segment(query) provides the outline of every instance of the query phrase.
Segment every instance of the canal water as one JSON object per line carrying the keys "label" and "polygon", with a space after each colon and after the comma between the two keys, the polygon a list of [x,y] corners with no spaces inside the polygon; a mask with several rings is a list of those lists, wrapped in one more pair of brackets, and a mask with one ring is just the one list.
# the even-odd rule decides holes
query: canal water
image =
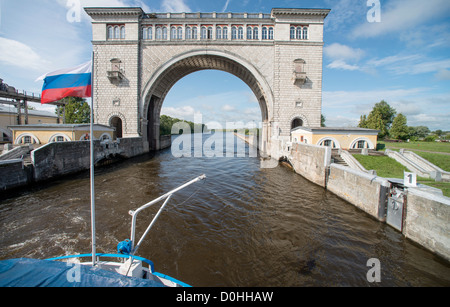
{"label": "canal water", "polygon": [[[153,260],[157,271],[167,274],[194,286],[280,286],[450,286],[450,267],[448,263],[406,239],[394,229],[378,221],[326,190],[311,183],[286,167],[261,168],[259,157],[175,157],[170,149],[96,169],[95,173],[97,232],[97,252],[114,253],[119,242],[130,237],[131,218],[127,211],[136,208],[201,174],[206,174],[206,181],[194,184],[173,197],[138,251],[138,255]],[[24,257],[45,258],[78,253],[90,253],[90,211],[89,174],[83,173],[46,184],[0,202],[0,259]],[[137,238],[142,234],[159,206],[141,212],[137,220]],[[367,278],[369,260],[374,258],[379,259],[381,282],[370,283]]]}

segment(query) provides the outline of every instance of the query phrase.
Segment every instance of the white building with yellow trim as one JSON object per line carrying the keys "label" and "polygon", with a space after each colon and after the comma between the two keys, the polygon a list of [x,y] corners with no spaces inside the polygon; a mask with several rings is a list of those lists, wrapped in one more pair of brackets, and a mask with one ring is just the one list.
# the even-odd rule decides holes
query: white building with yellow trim
{"label": "white building with yellow trim", "polygon": [[[5,105],[0,104],[0,142],[11,142],[15,139],[12,138],[12,132],[7,126],[17,125],[19,116],[16,107]],[[21,110],[20,121],[21,123],[25,123],[25,117],[27,117],[28,124],[59,124],[59,119],[57,115],[50,112],[38,110],[27,110],[27,116],[24,111],[25,110]]]}
{"label": "white building with yellow trim", "polygon": [[[46,144],[52,142],[75,141],[89,140],[90,130],[90,124],[41,124],[39,125],[23,125],[9,126],[12,132],[12,137],[14,141],[14,144]],[[115,139],[115,128],[98,124],[94,124],[94,139],[106,141],[107,140],[111,141]]]}
{"label": "white building with yellow trim", "polygon": [[376,149],[377,143],[377,139],[379,131],[377,130],[362,128],[343,128],[321,127],[313,128],[300,126],[291,130],[291,142],[309,144],[323,146],[329,146],[333,148],[350,149],[361,149],[365,148],[372,149]]}

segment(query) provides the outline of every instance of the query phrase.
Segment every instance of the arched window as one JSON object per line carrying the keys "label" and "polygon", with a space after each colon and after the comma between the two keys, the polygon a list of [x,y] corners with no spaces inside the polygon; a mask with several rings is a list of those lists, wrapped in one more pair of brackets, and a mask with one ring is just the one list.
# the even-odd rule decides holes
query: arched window
{"label": "arched window", "polygon": [[228,29],[227,27],[223,27],[223,39],[226,40],[228,39]]}
{"label": "arched window", "polygon": [[322,140],[319,144],[319,146],[324,146],[333,148],[337,148],[336,142],[333,140],[329,138]]}
{"label": "arched window", "polygon": [[171,27],[171,35],[170,39],[172,40],[176,40],[177,38],[177,31],[176,27]]}
{"label": "arched window", "polygon": [[125,33],[126,35],[125,30],[125,26],[121,26],[120,29],[120,39],[125,39]]}
{"label": "arched window", "polygon": [[207,30],[207,39],[212,39],[213,37],[213,29],[212,27],[208,27]]}
{"label": "arched window", "polygon": [[269,27],[269,35],[268,39],[271,40],[273,40],[274,39],[273,34],[273,27]]}
{"label": "arched window", "polygon": [[304,40],[308,39],[308,27],[303,27],[303,38]]}
{"label": "arched window", "polygon": [[231,30],[231,38],[232,40],[236,40],[237,38],[237,29],[234,25]]}
{"label": "arched window", "polygon": [[218,26],[217,28],[216,26],[216,39],[221,40],[222,38],[222,28]]}
{"label": "arched window", "polygon": [[291,26],[290,29],[290,39],[295,39],[296,37],[295,38],[296,32],[296,28],[293,26]]}
{"label": "arched window", "polygon": [[258,31],[259,33],[258,27],[254,27],[253,30],[253,38],[254,40],[258,40],[259,39],[259,35]]}
{"label": "arched window", "polygon": [[253,34],[252,27],[247,27],[247,39],[249,40],[253,39],[253,35],[251,34]]}
{"label": "arched window", "polygon": [[243,27],[239,27],[238,30],[238,39],[241,40],[244,38],[243,35],[244,31],[243,33]]}
{"label": "arched window", "polygon": [[156,38],[157,40],[161,40],[162,38],[162,28],[160,27],[156,27]]}
{"label": "arched window", "polygon": [[177,30],[177,38],[178,40],[182,40],[183,36],[183,34],[182,27],[178,27]]}
{"label": "arched window", "polygon": [[302,119],[297,117],[298,118],[293,119],[291,123],[291,130],[297,127],[302,126],[303,126],[303,121]]}
{"label": "arched window", "polygon": [[363,140],[358,140],[358,141],[354,143],[352,149],[360,149],[367,148],[369,147],[367,141]]}
{"label": "arched window", "polygon": [[40,144],[40,142],[38,138],[34,135],[30,133],[25,133],[18,136],[14,143],[17,144]]}
{"label": "arched window", "polygon": [[205,40],[207,37],[207,28],[204,26],[202,26],[201,29],[200,38],[201,40]]}
{"label": "arched window", "polygon": [[108,37],[106,38],[110,39],[113,39],[114,37],[114,28],[112,26],[108,26],[108,30],[107,34],[108,32]]}
{"label": "arched window", "polygon": [[262,40],[267,40],[268,38],[267,27],[263,27],[262,30]]}
{"label": "arched window", "polygon": [[105,142],[113,141],[112,140],[112,138],[110,134],[108,133],[103,133],[100,137],[100,141]]}
{"label": "arched window", "polygon": [[354,140],[353,141],[350,146],[351,149],[361,149],[366,148],[371,149],[375,149],[375,145],[369,139],[364,137],[361,137]]}
{"label": "arched window", "polygon": [[302,26],[301,28],[300,26],[296,28],[296,36],[295,38],[299,40],[302,39]]}
{"label": "arched window", "polygon": [[192,39],[196,39],[198,38],[198,34],[196,33],[198,33],[198,29],[197,27],[193,27],[192,30]]}
{"label": "arched window", "polygon": [[188,40],[192,39],[192,31],[191,27],[186,27],[185,32],[185,36],[186,40]]}
{"label": "arched window", "polygon": [[116,39],[120,38],[120,28],[119,26],[115,26],[114,29],[114,38]]}
{"label": "arched window", "polygon": [[163,40],[167,40],[167,37],[168,31],[167,27],[163,27],[162,30],[162,38]]}
{"label": "arched window", "polygon": [[144,27],[142,29],[142,39],[147,40],[148,38],[148,28]]}
{"label": "arched window", "polygon": [[60,142],[71,141],[69,137],[67,135],[60,133],[58,133],[54,135],[50,138],[49,142]]}

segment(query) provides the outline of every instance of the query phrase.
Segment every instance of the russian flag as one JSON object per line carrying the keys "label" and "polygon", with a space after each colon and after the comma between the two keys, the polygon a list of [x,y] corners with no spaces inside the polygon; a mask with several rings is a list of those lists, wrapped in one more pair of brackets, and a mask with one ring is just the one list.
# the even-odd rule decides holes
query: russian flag
{"label": "russian flag", "polygon": [[44,80],[41,97],[41,104],[49,103],[57,101],[65,97],[91,97],[91,85],[92,65],[92,61],[91,61],[75,67],[63,69],[48,73],[38,78],[36,81]]}

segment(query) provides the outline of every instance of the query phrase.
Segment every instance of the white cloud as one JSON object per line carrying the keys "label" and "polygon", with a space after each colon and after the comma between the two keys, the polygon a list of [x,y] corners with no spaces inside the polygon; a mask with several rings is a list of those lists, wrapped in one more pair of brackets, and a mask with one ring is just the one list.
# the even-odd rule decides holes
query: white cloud
{"label": "white cloud", "polygon": [[222,12],[225,12],[226,11],[231,0],[226,0],[226,2],[222,10]]}
{"label": "white cloud", "polygon": [[14,40],[0,37],[0,62],[5,65],[7,65],[29,69],[38,71],[44,69],[49,63],[45,60],[29,46],[21,42]]}
{"label": "white cloud", "polygon": [[162,107],[161,112],[162,115],[166,115],[171,117],[176,118],[192,121],[194,117],[194,115],[197,115],[201,113],[195,111],[195,109],[191,106],[183,106],[181,107]]}
{"label": "white cloud", "polygon": [[222,110],[225,111],[234,111],[235,109],[235,107],[227,104],[223,106],[222,105]]}
{"label": "white cloud", "polygon": [[191,12],[191,10],[188,5],[183,1],[185,0],[163,0],[161,5],[162,9],[166,12]]}
{"label": "white cloud", "polygon": [[[376,103],[384,99],[388,102],[401,99],[407,97],[415,97],[420,94],[428,91],[428,88],[412,88],[408,89],[400,89],[382,90],[360,91],[323,91],[323,103],[324,107],[334,107],[339,108],[346,105],[361,105],[368,104],[372,106]],[[369,111],[372,109],[370,107]]]}
{"label": "white cloud", "polygon": [[435,77],[439,80],[450,80],[450,71],[445,69],[440,69],[435,75]]}
{"label": "white cloud", "polygon": [[[364,53],[362,49],[358,48],[354,48],[344,45],[338,43],[334,43],[325,47],[324,48],[324,55],[329,58],[333,60],[327,67],[333,69],[349,70],[351,71],[360,70],[359,66],[353,63],[357,62],[359,59],[363,57]],[[351,62],[352,64],[347,63]]]}
{"label": "white cloud", "polygon": [[[403,113],[407,118],[409,126],[418,126],[423,125],[428,127],[432,130],[440,129],[445,130],[450,130],[450,123],[448,119],[450,115],[447,109],[450,93],[437,94],[433,94],[432,89],[428,88],[411,88],[409,89],[375,90],[369,91],[327,91],[323,92],[323,113],[326,117],[326,125],[339,127],[354,126],[358,124],[360,116],[364,114],[368,115],[378,101],[384,100],[399,113]],[[431,110],[429,106],[433,106]]]}
{"label": "white cloud", "polygon": [[348,46],[337,43],[333,43],[333,44],[325,46],[324,49],[324,54],[328,57],[332,59],[347,59],[358,60],[364,55],[364,51],[362,49],[358,48],[352,48]]}
{"label": "white cloud", "polygon": [[395,33],[418,28],[422,24],[434,19],[445,16],[450,12],[450,1],[446,0],[429,0],[425,1],[421,0],[398,0],[385,3],[381,2],[381,22],[365,22],[359,25],[351,31],[351,37],[355,38],[366,37],[366,38]]}
{"label": "white cloud", "polygon": [[335,69],[348,70],[352,71],[361,69],[360,68],[360,67],[356,65],[352,65],[348,64],[343,60],[336,60],[327,65],[327,68]]}
{"label": "white cloud", "polygon": [[[385,69],[395,74],[400,75],[404,74],[413,75],[428,73],[436,73],[440,72],[444,74],[446,69],[450,68],[450,59],[440,60],[431,60],[423,55],[414,54],[412,55],[394,55],[379,59],[375,58],[366,62],[367,66],[372,67],[376,67]],[[439,75],[436,77],[442,77],[445,75]]]}

